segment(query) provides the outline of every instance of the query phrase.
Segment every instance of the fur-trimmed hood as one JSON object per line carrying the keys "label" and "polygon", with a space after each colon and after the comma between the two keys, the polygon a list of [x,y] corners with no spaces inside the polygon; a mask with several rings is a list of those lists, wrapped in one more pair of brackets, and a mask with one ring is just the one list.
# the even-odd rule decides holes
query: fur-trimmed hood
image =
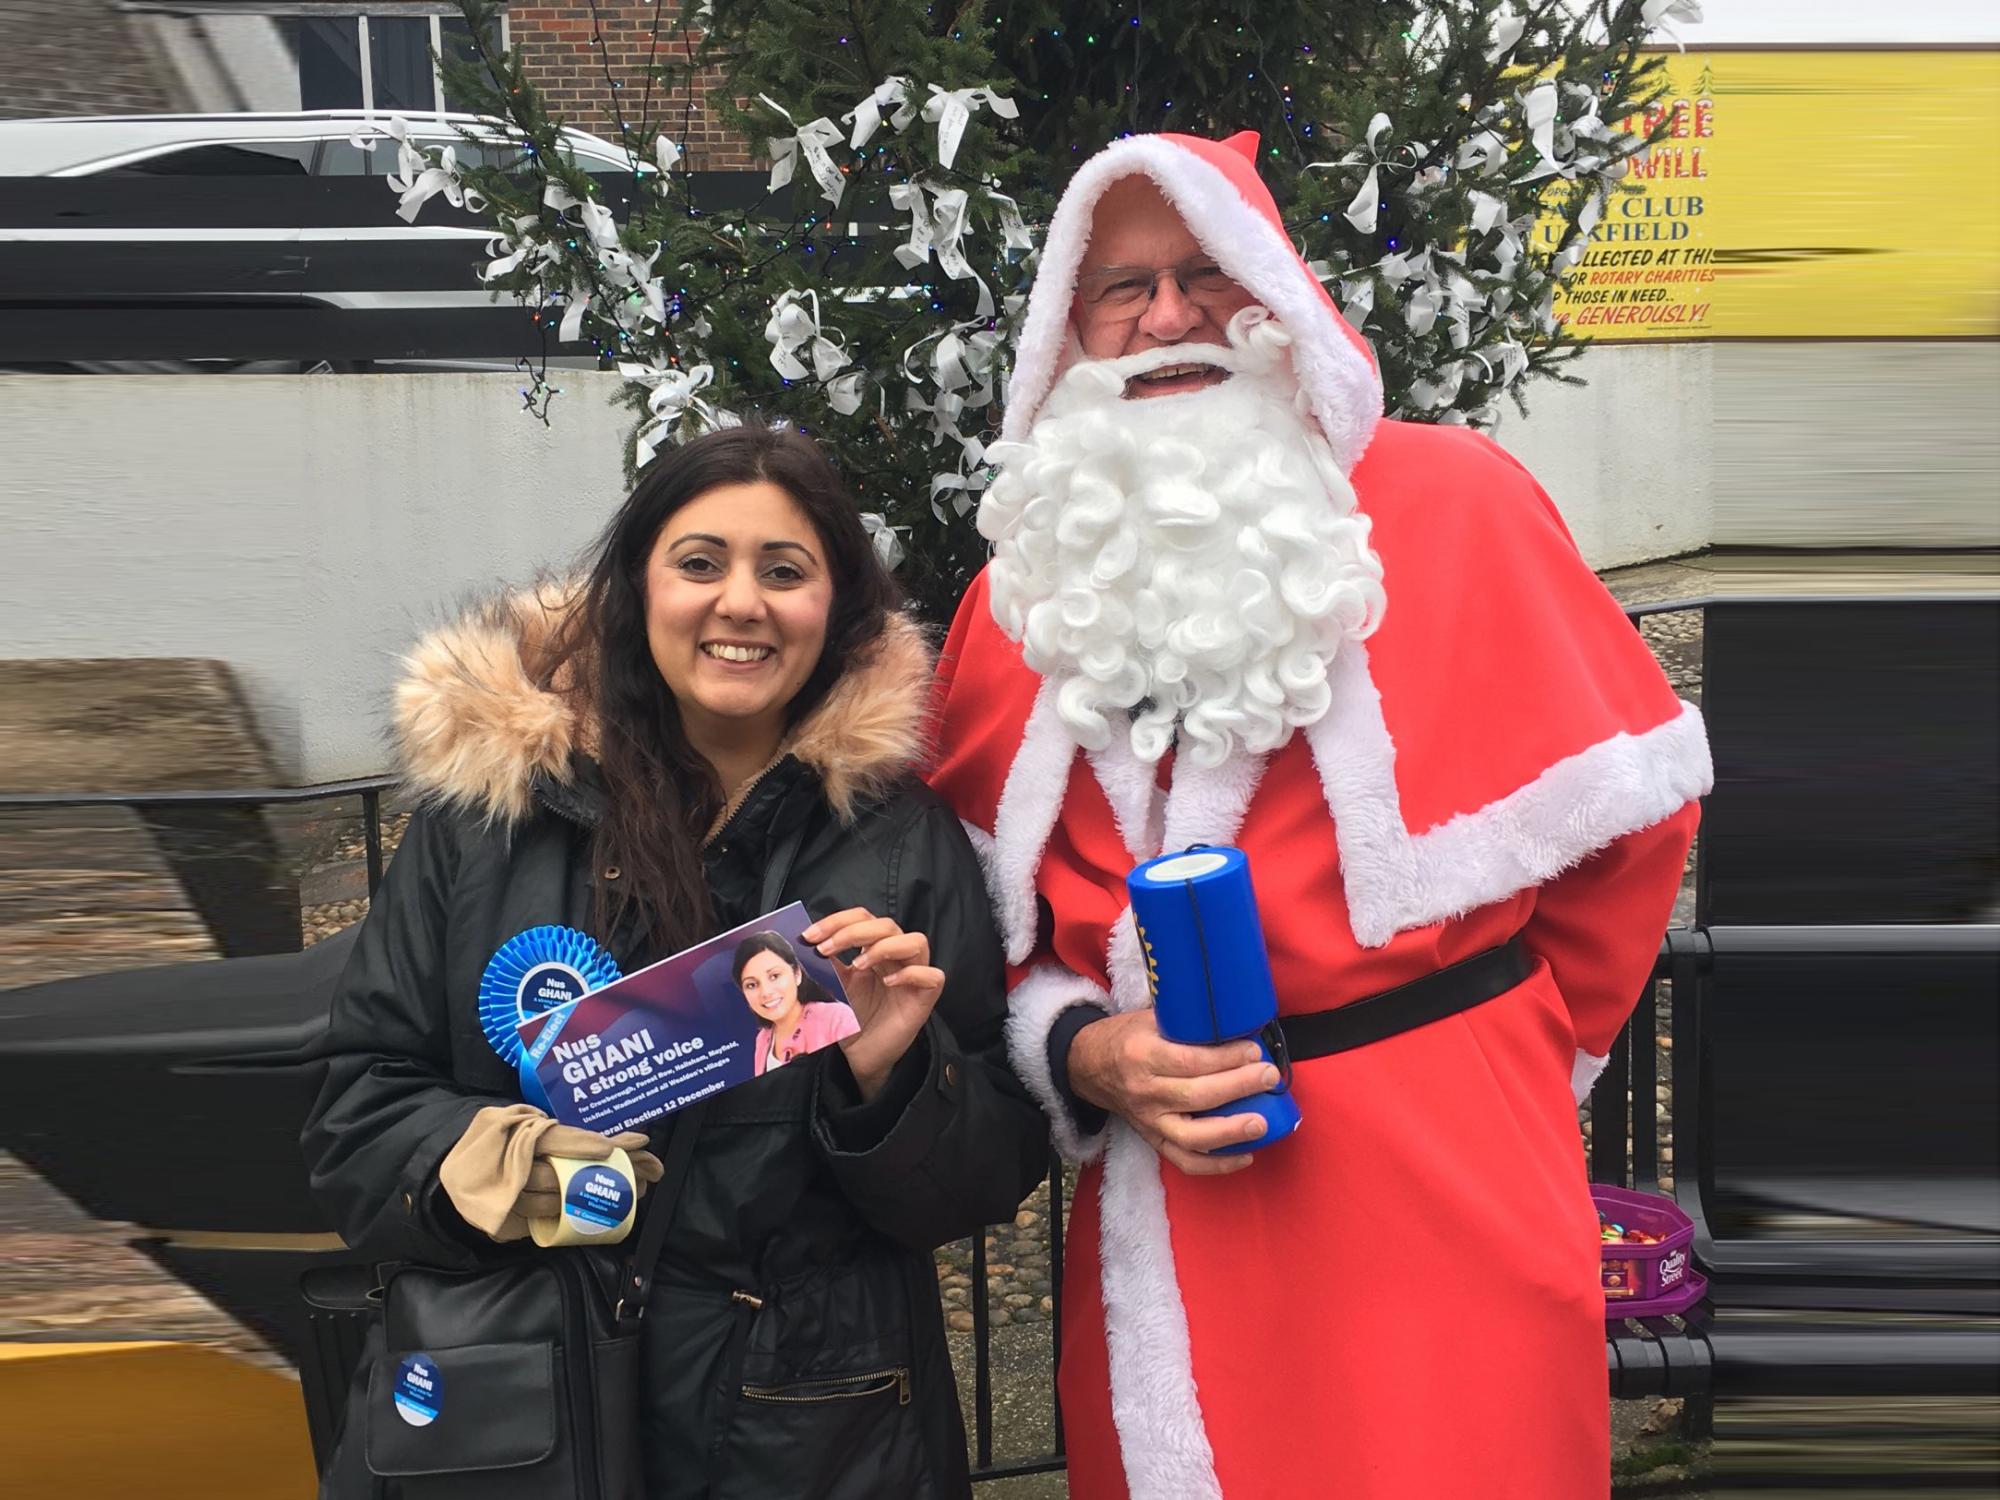
{"label": "fur-trimmed hood", "polygon": [[[404,674],[395,692],[395,734],[407,782],[423,796],[509,823],[526,816],[536,775],[569,781],[575,753],[589,753],[597,741],[596,726],[579,695],[539,686],[535,669],[580,597],[576,583],[551,583],[476,605],[451,624],[428,634],[404,659]],[[843,821],[851,821],[857,802],[886,790],[921,757],[933,658],[920,628],[910,617],[893,613],[875,647],[849,667],[822,703],[789,734],[783,748],[819,775],[828,803]]]}

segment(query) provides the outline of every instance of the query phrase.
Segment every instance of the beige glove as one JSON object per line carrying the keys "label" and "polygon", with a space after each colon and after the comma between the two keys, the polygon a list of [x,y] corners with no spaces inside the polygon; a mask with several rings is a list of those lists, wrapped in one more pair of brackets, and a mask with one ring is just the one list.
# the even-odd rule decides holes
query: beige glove
{"label": "beige glove", "polygon": [[639,1195],[662,1176],[662,1164],[648,1149],[646,1135],[632,1131],[610,1137],[559,1123],[527,1103],[481,1108],[440,1166],[440,1184],[463,1220],[502,1244],[527,1237],[529,1219],[558,1217],[562,1201],[551,1156],[596,1161],[608,1160],[614,1148],[625,1150],[632,1161]]}

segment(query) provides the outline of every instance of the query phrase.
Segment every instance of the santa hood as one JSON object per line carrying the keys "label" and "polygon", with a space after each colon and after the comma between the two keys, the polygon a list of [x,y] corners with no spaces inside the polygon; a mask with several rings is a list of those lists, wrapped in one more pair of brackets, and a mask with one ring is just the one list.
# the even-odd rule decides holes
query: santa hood
{"label": "santa hood", "polygon": [[1245,130],[1220,142],[1178,134],[1137,135],[1116,142],[1096,154],[1079,170],[1058,205],[1042,250],[1008,388],[1003,438],[1024,440],[1057,380],[1074,356],[1070,315],[1078,272],[1088,245],[1095,205],[1112,185],[1132,175],[1151,178],[1216,264],[1271,312],[1293,336],[1293,366],[1315,417],[1344,471],[1358,463],[1382,413],[1383,393],[1374,358],[1365,341],[1341,318],[1325,288],[1291,244],[1270,191],[1256,172],[1257,134]]}
{"label": "santa hood", "polygon": [[[1332,668],[1330,711],[1304,731],[1335,824],[1352,927],[1362,945],[1381,946],[1397,933],[1451,918],[1550,879],[1626,834],[1658,822],[1707,790],[1713,775],[1699,710],[1679,701],[1644,643],[1579,553],[1552,501],[1512,457],[1472,430],[1383,420],[1380,379],[1367,349],[1285,238],[1273,200],[1254,170],[1255,135],[1245,132],[1219,143],[1180,135],[1137,136],[1113,143],[1081,167],[1058,207],[1030,299],[1003,434],[1023,440],[1075,347],[1068,318],[1095,205],[1112,183],[1138,172],[1156,182],[1210,255],[1289,328],[1296,375],[1368,518],[1389,601],[1378,632],[1345,644]],[[1034,876],[1083,754],[1139,860],[1161,851],[1153,775],[1120,743],[1086,755],[1058,718],[1053,685],[1031,670],[993,617],[984,574],[963,601],[941,664],[941,733],[932,775],[989,860],[990,885],[1010,961],[1023,962],[1036,938]],[[1254,758],[1218,774],[1228,786],[1168,795],[1165,847],[1230,842],[1258,781]],[[1174,807],[1216,804],[1189,824]]]}

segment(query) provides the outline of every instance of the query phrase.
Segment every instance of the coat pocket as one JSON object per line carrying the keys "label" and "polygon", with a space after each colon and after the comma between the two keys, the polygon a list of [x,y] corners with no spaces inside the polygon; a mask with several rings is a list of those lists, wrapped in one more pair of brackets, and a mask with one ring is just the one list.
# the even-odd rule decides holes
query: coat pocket
{"label": "coat pocket", "polygon": [[910,1405],[910,1373],[907,1366],[896,1367],[849,1376],[825,1377],[776,1385],[743,1385],[739,1392],[743,1400],[791,1404],[809,1404],[864,1399],[896,1391],[899,1405]]}
{"label": "coat pocket", "polygon": [[908,1365],[893,1365],[807,1379],[746,1381],[739,1387],[716,1467],[715,1500],[881,1500],[885,1497],[913,1500],[934,1495]]}

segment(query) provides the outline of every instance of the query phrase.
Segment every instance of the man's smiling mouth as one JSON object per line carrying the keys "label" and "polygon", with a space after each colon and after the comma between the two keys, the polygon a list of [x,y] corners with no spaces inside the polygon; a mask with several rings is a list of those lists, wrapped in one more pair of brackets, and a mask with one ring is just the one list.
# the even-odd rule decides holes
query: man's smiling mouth
{"label": "man's smiling mouth", "polygon": [[1124,392],[1125,398],[1157,396],[1207,388],[1228,379],[1230,372],[1208,361],[1182,361],[1131,377],[1127,382]]}

